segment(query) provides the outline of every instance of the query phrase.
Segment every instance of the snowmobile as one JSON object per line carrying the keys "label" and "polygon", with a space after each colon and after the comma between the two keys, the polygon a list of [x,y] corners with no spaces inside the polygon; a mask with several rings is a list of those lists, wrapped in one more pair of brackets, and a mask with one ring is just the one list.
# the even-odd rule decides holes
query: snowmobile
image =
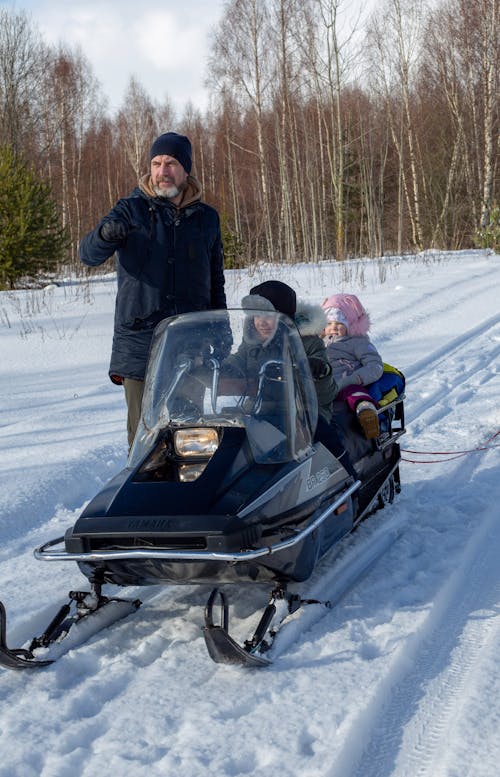
{"label": "snowmobile", "polygon": [[[252,352],[248,337],[253,318],[263,311],[223,310],[183,314],[163,320],[155,330],[147,369],[141,419],[126,466],[89,503],[64,536],[50,540],[34,551],[38,560],[75,562],[90,584],[90,591],[73,591],[42,635],[23,648],[7,647],[5,609],[0,602],[0,665],[11,668],[31,668],[49,665],[62,652],[117,619],[132,613],[142,602],[103,595],[103,585],[138,586],[189,584],[209,584],[213,589],[206,604],[203,632],[210,657],[217,662],[261,666],[270,662],[265,656],[282,621],[306,602],[286,586],[308,580],[319,560],[373,510],[391,501],[400,489],[398,439],[404,432],[403,396],[380,411],[381,433],[377,440],[363,440],[354,415],[338,402],[336,418],[343,418],[343,434],[355,465],[356,477],[314,436],[318,415],[316,392],[302,341],[292,320],[279,313],[265,312],[272,321],[272,333],[259,361],[241,359],[241,342]],[[229,605],[221,585],[265,583],[272,591],[254,634],[241,645],[229,633]]]}

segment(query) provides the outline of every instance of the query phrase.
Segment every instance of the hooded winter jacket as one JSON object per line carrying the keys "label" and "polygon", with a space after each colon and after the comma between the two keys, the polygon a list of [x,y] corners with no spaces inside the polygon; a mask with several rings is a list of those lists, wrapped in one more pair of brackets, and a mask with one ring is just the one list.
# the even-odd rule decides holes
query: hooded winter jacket
{"label": "hooded winter jacket", "polygon": [[[150,185],[150,176],[146,175],[128,197],[121,199],[98,225],[82,239],[79,249],[80,259],[87,265],[94,266],[102,264],[116,252],[117,262],[117,291],[112,352],[109,372],[112,380],[119,383],[122,378],[143,379],[145,372],[153,330],[162,319],[175,314],[210,309],[226,309],[226,300],[224,291],[223,254],[219,217],[216,210],[200,200],[201,192],[198,182],[191,175],[179,208],[169,200],[156,196]],[[111,242],[101,239],[100,230],[106,221],[117,219],[124,222],[130,227],[127,237],[121,241]]]}
{"label": "hooded winter jacket", "polygon": [[[322,307],[299,300],[294,318],[308,358],[318,358],[329,363],[324,343],[320,335],[324,328],[326,321]],[[314,381],[317,395],[319,413],[329,423],[332,418],[332,403],[336,396],[339,389],[334,378],[333,371],[321,378]]]}
{"label": "hooded winter jacket", "polygon": [[332,367],[333,375],[340,390],[348,385],[368,385],[378,380],[383,373],[383,364],[381,356],[367,335],[351,336],[347,335],[332,339],[328,342],[326,349],[327,356]]}
{"label": "hooded winter jacket", "polygon": [[340,390],[350,385],[366,386],[378,380],[383,373],[383,364],[381,356],[369,338],[368,333],[371,325],[370,316],[355,294],[339,293],[325,299],[322,306],[328,320],[333,321],[338,320],[347,327],[347,335],[336,337],[326,337],[327,355],[330,362],[335,380]]}

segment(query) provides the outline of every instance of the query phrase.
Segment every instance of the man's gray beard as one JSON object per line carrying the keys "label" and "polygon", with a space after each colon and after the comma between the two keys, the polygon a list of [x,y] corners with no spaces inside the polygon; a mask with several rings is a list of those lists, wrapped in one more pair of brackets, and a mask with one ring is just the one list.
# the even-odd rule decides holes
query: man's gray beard
{"label": "man's gray beard", "polygon": [[163,189],[155,186],[154,190],[157,196],[168,199],[172,199],[178,196],[181,192],[179,188],[175,186],[168,187],[167,189]]}

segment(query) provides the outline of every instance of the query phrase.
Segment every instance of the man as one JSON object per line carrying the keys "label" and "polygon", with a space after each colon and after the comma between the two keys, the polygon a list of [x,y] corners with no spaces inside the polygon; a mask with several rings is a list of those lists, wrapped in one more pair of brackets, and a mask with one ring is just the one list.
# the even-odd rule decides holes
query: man
{"label": "man", "polygon": [[173,132],[168,132],[155,139],[150,152],[150,173],[145,175],[129,196],[119,200],[95,228],[82,239],[79,249],[80,258],[87,265],[94,266],[102,264],[116,252],[118,288],[116,302],[113,343],[109,373],[112,382],[124,385],[128,411],[127,427],[129,447],[133,441],[140,415],[146,365],[154,327],[164,318],[175,314],[201,310],[226,308],[223,268],[223,252],[219,217],[216,210],[202,201],[200,183],[191,175],[192,159],[191,143],[187,137]]}

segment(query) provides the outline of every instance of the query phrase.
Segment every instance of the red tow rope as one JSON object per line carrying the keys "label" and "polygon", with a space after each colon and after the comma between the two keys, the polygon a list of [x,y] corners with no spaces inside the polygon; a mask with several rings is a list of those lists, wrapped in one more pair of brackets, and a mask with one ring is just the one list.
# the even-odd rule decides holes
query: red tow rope
{"label": "red tow rope", "polygon": [[422,456],[427,455],[439,457],[446,457],[448,458],[430,459],[413,459],[402,457],[402,461],[418,464],[434,464],[453,460],[475,452],[479,452],[492,449],[500,446],[496,445],[489,445],[493,440],[500,435],[500,430],[488,438],[484,445],[469,449],[460,451],[421,451],[401,448],[401,452]]}

